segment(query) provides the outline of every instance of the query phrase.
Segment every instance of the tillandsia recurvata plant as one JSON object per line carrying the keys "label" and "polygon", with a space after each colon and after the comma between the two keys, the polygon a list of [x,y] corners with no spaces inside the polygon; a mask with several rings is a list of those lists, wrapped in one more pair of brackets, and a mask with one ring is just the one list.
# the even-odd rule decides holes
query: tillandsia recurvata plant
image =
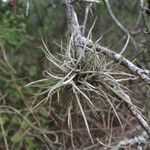
{"label": "tillandsia recurvata plant", "polygon": [[[82,25],[79,25],[78,18],[73,5],[77,2],[80,4],[81,0],[74,1],[68,0],[64,0],[63,3],[65,6],[66,12],[66,16],[69,35],[66,48],[60,44],[56,44],[60,47],[60,52],[56,54],[52,54],[43,39],[43,43],[44,47],[43,50],[48,61],[55,66],[53,69],[49,68],[43,72],[45,78],[38,81],[35,81],[29,84],[30,85],[41,87],[42,91],[39,95],[48,95],[44,99],[36,104],[32,109],[36,109],[41,104],[49,102],[50,106],[56,103],[61,103],[66,105],[67,116],[68,118],[67,120],[68,126],[71,131],[71,138],[72,144],[75,150],[73,142],[73,124],[75,124],[72,118],[73,117],[72,113],[80,111],[82,117],[91,141],[94,145],[96,142],[96,137],[92,136],[89,120],[89,115],[86,110],[90,110],[93,113],[95,118],[99,119],[100,115],[100,110],[104,107],[111,108],[118,120],[119,124],[123,127],[122,122],[119,115],[117,111],[118,107],[118,104],[123,103],[125,104],[126,108],[130,110],[131,114],[136,118],[146,132],[144,134],[147,140],[150,134],[150,128],[144,117],[141,113],[137,106],[132,103],[132,100],[128,94],[129,92],[128,88],[123,85],[121,82],[131,80],[137,80],[139,77],[149,85],[150,83],[150,74],[149,70],[144,70],[136,66],[122,55],[126,48],[130,39],[134,44],[134,39],[130,37],[129,33],[116,19],[114,15],[111,10],[108,0],[104,0],[109,13],[116,23],[125,33],[128,37],[124,47],[119,54],[107,48],[100,45],[98,40],[94,43],[90,37],[94,24],[89,31],[87,36],[85,36],[85,30],[88,17],[89,11],[92,6],[100,2],[96,0],[83,0],[87,7],[85,13],[85,18]],[[128,69],[129,69],[131,73],[127,73],[118,68],[122,65]]]}

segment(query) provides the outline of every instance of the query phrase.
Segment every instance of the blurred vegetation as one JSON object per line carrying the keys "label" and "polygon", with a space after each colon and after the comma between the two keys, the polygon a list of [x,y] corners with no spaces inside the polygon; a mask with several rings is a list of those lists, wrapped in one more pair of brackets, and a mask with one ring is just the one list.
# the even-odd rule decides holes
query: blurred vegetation
{"label": "blurred vegetation", "polygon": [[[30,87],[26,87],[27,84],[35,80],[43,78],[42,72],[48,64],[45,60],[44,54],[41,49],[42,45],[42,38],[44,40],[52,52],[56,52],[58,48],[54,43],[54,41],[60,43],[61,40],[65,41],[66,37],[66,24],[65,19],[64,6],[58,1],[49,0],[45,1],[41,0],[34,0],[29,3],[29,10],[27,1],[21,0],[16,2],[16,10],[11,10],[8,5],[8,2],[0,2],[0,150],[5,149],[8,144],[9,149],[14,150],[26,149],[27,150],[56,149],[61,148],[61,143],[57,142],[58,138],[65,135],[58,130],[61,128],[64,130],[68,127],[63,124],[58,123],[66,118],[64,111],[62,105],[58,105],[56,110],[55,103],[53,108],[48,104],[44,104],[32,111],[32,106],[34,106],[43,99],[43,96],[33,96],[33,93],[38,93],[41,89],[36,90]],[[92,25],[96,15],[97,19],[93,32],[93,38],[96,40],[102,36],[101,43],[106,46],[108,46],[118,52],[121,50],[124,45],[126,39],[124,34],[115,24],[108,13],[103,2],[99,2],[101,4],[93,8],[93,13],[90,14],[88,27],[89,29]],[[130,43],[124,55],[131,59],[135,57],[137,65],[143,68],[150,68],[150,35],[142,32],[146,30],[142,22],[138,28],[142,30],[135,38],[136,39],[138,48],[136,52],[132,43]],[[138,16],[138,12],[139,6],[138,1],[135,0],[131,1],[115,0],[111,2],[112,8],[115,14],[125,27],[131,31],[135,31],[135,26]],[[139,94],[139,89],[135,88],[135,98],[144,98],[149,102],[150,97],[148,89],[144,92],[146,88],[142,83],[141,85],[143,89]],[[83,6],[75,7],[79,13],[78,15],[81,20],[84,17]],[[57,116],[59,110],[64,113],[63,115]],[[149,24],[150,26],[150,17],[146,16]],[[136,86],[131,84],[131,90]],[[51,131],[57,130],[58,135],[54,132]],[[60,140],[63,144],[63,138]],[[137,57],[136,54],[140,53]],[[68,145],[66,146],[70,147],[72,146]]]}

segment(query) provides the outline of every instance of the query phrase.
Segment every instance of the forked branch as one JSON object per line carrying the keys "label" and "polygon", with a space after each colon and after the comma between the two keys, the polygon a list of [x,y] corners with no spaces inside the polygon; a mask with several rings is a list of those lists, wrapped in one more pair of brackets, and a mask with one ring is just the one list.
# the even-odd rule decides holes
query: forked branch
{"label": "forked branch", "polygon": [[72,3],[71,5],[70,0],[65,0],[66,8],[66,12],[68,25],[68,29],[72,36],[71,36],[73,40],[72,41],[73,45],[75,48],[75,52],[77,57],[80,62],[82,58],[85,58],[85,52],[83,48],[81,47],[85,47],[85,46],[90,48],[94,46],[95,46],[96,50],[107,56],[114,61],[118,63],[119,63],[124,66],[128,69],[134,74],[138,76],[142,79],[148,84],[150,85],[150,72],[149,70],[145,70],[140,68],[136,66],[130,61],[124,57],[122,55],[115,52],[110,49],[109,49],[98,44],[93,45],[94,42],[93,42],[86,38],[81,34],[80,28],[77,17],[76,13],[73,8]]}
{"label": "forked branch", "polygon": [[[134,74],[143,80],[148,84],[150,85],[150,71],[148,70],[144,70],[136,66],[130,61],[124,57],[122,55],[115,52],[110,49],[109,49],[98,44],[93,44],[94,42],[84,37],[81,33],[80,28],[77,17],[76,13],[70,1],[71,0],[65,0],[66,10],[67,19],[68,25],[68,29],[71,34],[71,39],[72,45],[76,54],[78,61],[82,61],[85,56],[85,49],[88,50],[88,48],[93,48],[94,46],[96,50],[101,53],[105,55],[114,61],[124,66],[128,69]],[[132,102],[130,101],[131,102],[126,102],[128,107],[128,108],[135,117],[140,123],[144,129],[145,129],[149,136],[150,134],[150,130],[149,126],[143,118],[141,114],[134,108]]]}

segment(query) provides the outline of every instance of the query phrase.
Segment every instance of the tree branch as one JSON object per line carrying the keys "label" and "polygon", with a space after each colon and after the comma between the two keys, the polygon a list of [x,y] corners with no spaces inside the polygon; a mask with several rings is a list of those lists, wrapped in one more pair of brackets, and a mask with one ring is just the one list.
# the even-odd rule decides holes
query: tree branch
{"label": "tree branch", "polygon": [[80,28],[78,21],[77,14],[75,12],[70,0],[64,0],[64,2],[66,6],[66,13],[68,28],[68,30],[71,35],[71,42],[72,46],[74,49],[75,53],[75,57],[77,60],[77,65],[80,69],[82,66],[82,62],[84,62],[85,56],[85,50],[80,46],[79,45],[80,41],[80,37],[82,37],[81,31]]}
{"label": "tree branch", "polygon": [[150,85],[150,71],[148,70],[144,70],[136,66],[130,61],[124,57],[122,55],[115,52],[109,49],[98,44],[94,45],[93,46],[93,42],[88,39],[85,38],[85,37],[81,37],[83,38],[79,38],[81,39],[81,43],[82,45],[86,45],[87,47],[92,48],[94,46],[95,46],[96,50],[107,56],[114,61],[118,63],[119,63],[124,66],[128,69],[134,74],[138,76],[142,79],[148,84]]}
{"label": "tree branch", "polygon": [[[75,50],[76,56],[76,57],[78,60],[79,61],[85,59],[85,52],[83,48],[81,47],[85,46],[84,47],[86,46],[90,48],[93,47],[93,42],[83,36],[82,36],[79,25],[76,13],[75,12],[72,5],[71,6],[70,0],[65,0],[66,8],[67,19],[68,25],[68,29],[72,36],[71,36],[73,40],[72,39],[72,44]],[[150,85],[150,71],[148,70],[144,70],[136,66],[130,61],[124,57],[122,55],[115,52],[107,48],[97,44],[95,46],[97,51],[102,53],[107,56],[114,61],[118,63],[119,63],[127,68],[134,74],[138,76],[142,79],[148,84]]]}
{"label": "tree branch", "polygon": [[[71,38],[72,40],[72,44],[76,52],[77,52],[78,60],[83,59],[81,58],[85,57],[85,52],[84,50],[88,48],[96,48],[97,52],[100,52],[108,57],[114,61],[118,63],[119,63],[127,68],[134,74],[138,76],[142,79],[148,84],[150,85],[150,73],[148,70],[144,70],[136,66],[130,61],[121,55],[107,48],[97,44],[93,44],[93,42],[82,35],[80,30],[78,21],[77,16],[70,1],[71,0],[65,0],[66,8],[67,20],[68,24],[68,28],[71,34],[72,34]],[[131,100],[127,101],[126,102],[128,108],[135,117],[140,123],[144,129],[145,129],[149,136],[150,134],[150,130],[149,126],[140,113],[134,106],[131,101]]]}

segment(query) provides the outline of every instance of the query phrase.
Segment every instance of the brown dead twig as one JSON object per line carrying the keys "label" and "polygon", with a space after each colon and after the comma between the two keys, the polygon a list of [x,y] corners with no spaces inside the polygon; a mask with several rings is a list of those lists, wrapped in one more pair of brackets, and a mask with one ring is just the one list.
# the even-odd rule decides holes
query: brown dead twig
{"label": "brown dead twig", "polygon": [[[136,66],[130,61],[121,55],[109,49],[98,44],[93,44],[93,42],[83,36],[80,30],[80,26],[79,25],[77,16],[71,3],[70,0],[65,0],[64,2],[66,6],[66,13],[68,26],[68,30],[71,35],[71,40],[72,46],[74,49],[76,55],[75,55],[77,60],[77,64],[82,63],[80,62],[85,61],[85,51],[89,48],[90,48],[94,47],[98,53],[99,52],[100,52],[108,57],[114,61],[124,66],[128,69],[134,74],[143,80],[148,84],[150,85],[150,71],[148,70],[144,70]],[[138,120],[146,132],[147,132],[148,136],[150,135],[150,128],[149,126],[141,114],[132,103],[131,99],[126,94],[128,101],[126,101],[127,105],[127,107],[131,112],[134,117]],[[125,30],[126,33],[128,33],[124,28],[122,29]],[[120,27],[122,28],[122,24]]]}

